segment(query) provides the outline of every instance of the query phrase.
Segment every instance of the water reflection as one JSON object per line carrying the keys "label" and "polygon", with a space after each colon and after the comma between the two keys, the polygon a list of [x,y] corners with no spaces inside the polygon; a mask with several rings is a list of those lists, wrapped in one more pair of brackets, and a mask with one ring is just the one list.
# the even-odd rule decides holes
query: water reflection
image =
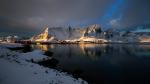
{"label": "water reflection", "polygon": [[102,45],[94,44],[95,45],[91,44],[79,44],[79,48],[81,49],[83,54],[88,57],[92,59],[93,60],[97,60],[99,56],[100,58],[101,54],[105,53],[106,49],[105,51],[106,44],[100,44]]}
{"label": "water reflection", "polygon": [[43,51],[51,51],[49,50],[59,53],[67,53],[67,56],[70,57],[74,54],[76,53],[80,53],[82,56],[86,56],[90,58],[91,60],[95,60],[99,58],[99,57],[104,55],[105,54],[111,54],[113,56],[125,54],[124,55],[126,54],[131,55],[129,54],[133,55],[137,54],[135,55],[138,56],[138,54],[144,56],[149,56],[150,54],[150,45],[141,45],[127,44],[129,45],[121,44],[112,44],[114,45],[108,44],[87,44],[71,45],[61,45],[53,44],[51,45],[37,45],[35,46],[34,44],[34,48],[32,45],[33,48],[39,49]]}
{"label": "water reflection", "polygon": [[61,45],[55,44],[53,45],[44,45],[46,47],[42,47],[43,45],[40,48],[39,46],[33,47],[36,48],[41,49],[45,51],[53,52],[52,57],[57,60],[56,65],[58,65],[54,67],[60,68],[65,71],[72,73],[75,77],[80,77],[88,81],[89,82],[97,84],[104,84],[121,83],[119,84],[127,83],[131,83],[131,81],[135,83],[143,82],[141,83],[144,84],[144,82],[149,82],[150,74],[150,45],[144,45],[146,44],[141,45],[133,44],[83,44],[77,45],[79,44],[69,45]]}
{"label": "water reflection", "polygon": [[34,46],[36,45],[32,45],[33,48],[35,48],[39,49],[43,51],[48,51],[49,49],[53,49],[54,47],[54,45],[47,45],[37,44],[39,45]]}

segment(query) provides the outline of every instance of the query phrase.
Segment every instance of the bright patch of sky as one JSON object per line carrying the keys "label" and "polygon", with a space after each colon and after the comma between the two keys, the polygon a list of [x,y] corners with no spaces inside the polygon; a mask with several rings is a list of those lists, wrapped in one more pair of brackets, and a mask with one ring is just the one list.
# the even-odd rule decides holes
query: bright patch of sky
{"label": "bright patch of sky", "polygon": [[123,11],[119,9],[123,6],[124,6],[125,2],[124,0],[116,0],[116,2],[109,7],[111,8],[108,8],[108,9],[104,15],[101,20],[103,24],[104,23],[108,23],[107,26],[114,26],[115,24],[115,26],[119,25],[119,20],[121,20],[123,15],[122,12]]}
{"label": "bright patch of sky", "polygon": [[150,28],[144,28],[141,26],[139,27],[135,30],[131,31],[134,32],[150,32]]}

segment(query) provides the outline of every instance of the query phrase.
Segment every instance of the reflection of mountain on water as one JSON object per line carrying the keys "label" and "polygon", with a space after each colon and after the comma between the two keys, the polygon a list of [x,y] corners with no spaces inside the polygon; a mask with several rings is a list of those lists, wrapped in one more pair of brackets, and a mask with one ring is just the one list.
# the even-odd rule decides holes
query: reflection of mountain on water
{"label": "reflection of mountain on water", "polygon": [[94,60],[95,58],[95,60],[99,58],[97,57],[99,57],[106,52],[105,51],[106,44],[81,44],[79,45],[81,49],[83,54],[88,57],[89,57]]}
{"label": "reflection of mountain on water", "polygon": [[[142,57],[149,57],[150,55],[150,45],[146,45],[128,44],[79,44],[81,45],[76,44],[74,45],[39,45],[35,46],[35,47],[44,51],[45,51],[45,55],[49,55],[58,60],[59,60],[61,65],[63,65],[63,67],[67,67],[69,66],[68,64],[72,65],[73,66],[80,66],[81,61],[84,64],[88,63],[91,64],[93,60],[93,62],[97,62],[99,61],[109,63],[111,65],[115,66],[119,66],[123,63],[132,63],[136,62],[135,59],[136,57],[136,60]],[[74,67],[74,69],[78,68],[80,67]],[[72,67],[71,69],[73,69]]]}
{"label": "reflection of mountain on water", "polygon": [[88,58],[92,60],[95,60],[101,57],[101,56],[108,55],[112,55],[110,56],[114,57],[122,55],[128,55],[126,56],[133,55],[139,56],[137,54],[137,53],[144,56],[145,55],[150,55],[150,46],[146,45],[141,45],[127,44],[129,45],[125,44],[112,44],[114,45],[108,44],[81,44],[77,45],[78,44],[74,45],[39,45],[33,46],[33,48],[40,49],[44,51],[52,51],[56,56],[56,57],[60,56],[58,57],[68,58],[66,59],[73,57],[78,56],[76,57],[81,56]]}
{"label": "reflection of mountain on water", "polygon": [[39,49],[43,51],[48,51],[50,49],[54,48],[54,45],[42,45],[41,44],[34,46],[33,44],[32,47],[38,49]]}
{"label": "reflection of mountain on water", "polygon": [[[144,45],[146,44],[141,45],[135,44],[104,44],[106,45],[98,44],[83,44],[77,45],[79,44],[69,45],[61,45],[55,44],[57,45],[47,45],[47,48],[49,52],[54,52],[50,54],[52,54],[52,58],[53,58],[59,61],[58,62],[54,60],[54,67],[58,67],[68,72],[74,73],[78,78],[78,76],[86,80],[95,84],[101,84],[101,83],[110,81],[115,80],[124,80],[128,83],[129,82],[130,84],[130,80],[145,80],[145,78],[147,78],[149,81],[150,73],[150,45]],[[41,63],[49,66],[49,65],[50,61],[45,61],[47,62]],[[41,49],[44,48],[43,50],[46,50],[43,46]],[[148,77],[145,77],[146,74]],[[39,49],[39,45],[37,48]]]}
{"label": "reflection of mountain on water", "polygon": [[[80,56],[80,55],[88,57],[91,59],[96,59],[102,55],[100,54],[105,52],[105,50],[101,49],[106,46],[103,44],[104,45],[99,45],[93,44],[95,45],[91,44],[81,44],[79,45],[37,45],[32,47],[38,49],[39,49],[43,51],[50,51],[54,52],[55,55],[60,57],[64,57],[65,59],[65,57],[70,58],[73,56]],[[100,46],[101,48],[99,48]]]}

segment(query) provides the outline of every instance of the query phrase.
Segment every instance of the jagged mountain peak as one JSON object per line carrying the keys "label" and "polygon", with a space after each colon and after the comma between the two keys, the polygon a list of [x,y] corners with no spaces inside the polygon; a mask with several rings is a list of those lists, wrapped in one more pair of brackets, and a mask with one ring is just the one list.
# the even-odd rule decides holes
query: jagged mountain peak
{"label": "jagged mountain peak", "polygon": [[[37,38],[38,40],[42,38],[42,40],[47,38],[49,36],[54,37],[60,40],[67,40],[74,39],[78,39],[85,36],[88,37],[92,37],[96,36],[94,37],[100,36],[98,35],[102,32],[101,27],[100,25],[96,24],[92,25],[91,25],[85,28],[74,28],[74,29],[69,27],[67,28],[59,27],[45,28],[44,33],[43,31],[40,35],[36,36],[36,40]],[[46,38],[43,38],[44,37]]]}
{"label": "jagged mountain peak", "polygon": [[91,25],[86,28],[85,27],[85,32],[88,33],[94,32],[98,33],[99,31],[99,33],[102,32],[102,29],[100,25],[96,24],[92,25]]}
{"label": "jagged mountain peak", "polygon": [[92,25],[88,26],[89,29],[101,29],[101,26],[97,24]]}

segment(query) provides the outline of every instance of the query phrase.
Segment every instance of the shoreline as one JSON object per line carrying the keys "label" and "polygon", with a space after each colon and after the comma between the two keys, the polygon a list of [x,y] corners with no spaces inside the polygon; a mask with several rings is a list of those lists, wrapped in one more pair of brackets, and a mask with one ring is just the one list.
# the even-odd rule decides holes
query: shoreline
{"label": "shoreline", "polygon": [[24,41],[17,41],[14,43],[28,44],[63,44],[61,45],[66,44],[150,44],[150,42],[38,42]]}
{"label": "shoreline", "polygon": [[[1,43],[0,46],[0,64],[2,69],[0,71],[0,78],[3,78],[6,76],[9,77],[3,80],[1,79],[2,81],[2,83],[7,84],[7,82],[10,84],[9,82],[10,80],[11,84],[15,84],[19,82],[19,83],[28,84],[62,84],[88,84],[88,83],[80,78],[76,79],[70,74],[66,73],[67,72],[62,72],[58,70],[52,68],[48,68],[40,65],[36,63],[33,62],[36,62],[38,62],[42,60],[50,59],[52,58],[45,55],[43,55],[43,51],[39,50],[35,50],[30,52],[23,53],[15,51],[10,50],[7,48],[11,48],[22,47],[22,45],[21,44],[13,43]],[[38,77],[44,77],[42,78],[38,79],[40,78]],[[32,81],[30,80],[31,78],[32,80]],[[13,75],[10,74],[12,73]],[[21,74],[21,78],[20,76]],[[4,65],[6,66],[3,66]]]}

